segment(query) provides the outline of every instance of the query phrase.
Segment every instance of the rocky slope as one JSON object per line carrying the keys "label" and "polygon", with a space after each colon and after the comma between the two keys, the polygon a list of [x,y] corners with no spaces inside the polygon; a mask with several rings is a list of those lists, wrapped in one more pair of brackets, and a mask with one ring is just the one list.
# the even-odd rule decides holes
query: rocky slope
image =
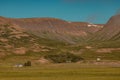
{"label": "rocky slope", "polygon": [[27,33],[21,28],[16,25],[12,24],[13,25],[9,24],[2,24],[4,23],[0,24],[0,58],[5,57],[3,56],[7,56],[13,54],[17,55],[21,55],[25,54],[30,51],[33,52],[34,52],[48,51],[48,50],[44,48],[47,46],[43,46],[38,43],[39,38],[38,38],[35,36],[31,34]]}
{"label": "rocky slope", "polygon": [[[32,57],[35,56],[37,56],[38,57],[33,59],[37,59],[44,56],[44,55],[53,54],[64,53],[68,52],[79,55],[86,59],[88,58],[92,59],[94,58],[95,59],[103,53],[111,53],[106,55],[104,54],[102,54],[105,60],[107,56],[111,59],[111,55],[115,60],[117,56],[118,57],[117,59],[119,60],[120,44],[120,15],[116,15],[111,18],[106,25],[96,24],[89,23],[85,22],[70,22],[54,18],[21,18],[23,19],[10,18],[0,17],[0,58],[5,56],[8,55],[14,54],[15,55],[22,55],[29,53],[29,54],[32,53]],[[84,42],[87,40],[89,39],[91,40],[87,43]],[[78,44],[72,45],[67,43],[72,43],[72,44],[76,43]],[[76,42],[81,42],[80,44]],[[27,56],[25,55],[25,57],[28,57],[28,54]],[[59,42],[59,41],[63,41],[64,42]]]}
{"label": "rocky slope", "polygon": [[85,31],[89,36],[89,34],[93,34],[97,32],[98,31],[103,28],[104,24],[95,24],[84,22],[72,22],[73,25],[77,27],[78,30],[82,30]]}
{"label": "rocky slope", "polygon": [[100,25],[96,25],[88,23],[82,22],[70,22],[54,18],[23,18],[19,19],[7,18],[1,17],[0,20],[1,23],[14,24],[20,27],[25,29],[25,30],[34,34],[40,37],[49,39],[62,41],[72,43],[76,43],[78,41],[82,41],[86,40],[86,38],[87,36],[92,34],[96,32],[97,31],[103,27],[100,27]]}
{"label": "rocky slope", "polygon": [[110,18],[110,19],[104,27],[105,28],[102,28],[99,32],[98,30],[97,35],[96,33],[92,39],[97,41],[101,41],[114,40],[112,41],[116,40],[120,40],[120,15],[116,15]]}

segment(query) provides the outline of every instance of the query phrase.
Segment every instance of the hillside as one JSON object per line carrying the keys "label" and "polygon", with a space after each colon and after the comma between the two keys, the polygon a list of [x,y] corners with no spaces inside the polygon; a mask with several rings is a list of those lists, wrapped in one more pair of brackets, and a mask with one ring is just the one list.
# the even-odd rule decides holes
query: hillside
{"label": "hillside", "polygon": [[15,59],[19,61],[20,60],[35,60],[39,61],[46,60],[43,58],[46,58],[51,61],[51,59],[56,61],[60,63],[61,61],[64,62],[70,59],[74,61],[81,60],[97,60],[95,59],[99,57],[105,60],[119,60],[120,45],[119,36],[120,36],[119,31],[120,33],[119,24],[119,15],[116,16],[118,17],[114,16],[110,19],[106,25],[100,24],[95,24],[84,22],[70,22],[54,18],[10,18],[0,17],[0,58],[5,58],[5,56],[7,60],[11,60]]}
{"label": "hillside", "polygon": [[109,41],[113,40],[111,41],[118,40],[120,39],[120,15],[116,15],[112,17],[111,17],[104,27],[105,28],[103,28],[97,32],[98,33],[94,35],[93,40],[100,41],[104,41],[111,40]]}
{"label": "hillside", "polygon": [[85,41],[87,36],[92,34],[96,32],[100,29],[103,28],[98,25],[90,24],[91,23],[79,22],[71,22],[67,21],[54,18],[18,18],[20,19],[7,18],[1,17],[0,19],[2,23],[16,24],[18,26],[22,28],[23,28],[30,33],[31,33],[38,36],[42,38],[44,38],[48,39],[61,41],[71,43],[73,44],[79,41]]}
{"label": "hillside", "polygon": [[21,28],[16,25],[4,24],[0,24],[0,58],[2,58],[6,56],[13,55],[22,55],[26,54],[31,51],[32,52],[34,53],[39,52],[49,51],[50,49],[50,47],[44,45],[40,45],[39,41],[38,43],[39,38],[31,34],[25,32],[24,29]]}
{"label": "hillside", "polygon": [[86,22],[72,22],[71,24],[75,26],[75,28],[76,26],[78,30],[82,30],[85,31],[89,36],[89,34],[93,34],[97,32],[98,31],[103,28],[104,24],[94,24]]}

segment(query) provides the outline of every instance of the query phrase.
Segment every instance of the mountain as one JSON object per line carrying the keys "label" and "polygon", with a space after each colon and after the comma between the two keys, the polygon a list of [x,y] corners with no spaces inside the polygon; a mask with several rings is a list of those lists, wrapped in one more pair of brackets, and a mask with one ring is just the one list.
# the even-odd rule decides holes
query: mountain
{"label": "mountain", "polygon": [[[101,24],[94,24],[86,22],[71,22],[59,19],[53,18],[10,18],[0,17],[0,58],[3,58],[7,56],[13,56],[7,60],[10,60],[17,59],[18,61],[23,59],[24,60],[40,61],[40,58],[44,59],[46,55],[48,59],[48,57],[54,56],[52,59],[59,59],[55,57],[56,56],[61,56],[60,59],[65,58],[70,54],[69,56],[73,58],[74,58],[74,55],[76,55],[86,60],[95,60],[100,56],[105,60],[109,59],[110,60],[119,60],[120,44],[120,15],[116,15],[111,18],[110,19],[105,25]],[[98,54],[100,53],[107,53],[105,54]],[[71,56],[71,52],[73,54],[75,54]]]}
{"label": "mountain", "polygon": [[116,16],[112,16],[109,20],[104,26],[104,27],[95,34],[94,37],[92,37],[93,40],[98,41],[105,41],[112,40],[112,41],[116,40],[120,40],[120,15],[114,15]]}
{"label": "mountain", "polygon": [[72,22],[73,25],[77,27],[78,27],[79,30],[83,30],[84,31],[89,35],[89,34],[93,34],[100,30],[102,27],[103,29],[104,24],[94,24],[86,22]]}
{"label": "mountain", "polygon": [[3,24],[4,23],[6,22],[2,22],[2,24],[1,23],[0,26],[0,58],[2,58],[6,56],[13,55],[11,54],[18,55],[23,55],[29,53],[27,52],[32,52],[34,53],[48,51],[50,50],[50,47],[43,45],[42,46],[39,42],[39,38],[38,37],[33,35],[26,32],[25,31],[25,30],[21,28],[14,24]]}
{"label": "mountain", "polygon": [[87,36],[92,34],[96,32],[100,29],[102,28],[98,26],[101,26],[99,25],[95,25],[90,23],[80,22],[69,22],[67,21],[54,18],[15,18],[17,19],[13,18],[7,18],[1,17],[0,19],[1,23],[14,24],[22,28],[23,28],[30,33],[31,33],[38,36],[42,38],[46,38],[49,39],[62,41],[74,44],[75,43],[79,41],[83,41],[87,39],[86,38]]}
{"label": "mountain", "polygon": [[77,28],[70,24],[66,21],[53,18],[28,18],[30,19],[26,18],[28,19],[15,19],[12,21],[21,27],[26,29],[26,30],[31,32],[36,35],[40,37],[45,38],[56,40],[65,41],[70,43],[74,43],[74,40],[76,39],[80,39],[79,37],[83,38],[88,35],[87,34],[87,33],[81,30],[78,30]]}

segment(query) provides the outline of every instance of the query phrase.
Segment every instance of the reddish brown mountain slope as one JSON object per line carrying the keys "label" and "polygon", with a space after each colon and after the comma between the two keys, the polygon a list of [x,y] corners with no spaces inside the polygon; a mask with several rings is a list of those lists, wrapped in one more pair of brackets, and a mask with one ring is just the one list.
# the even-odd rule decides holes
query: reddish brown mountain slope
{"label": "reddish brown mountain slope", "polygon": [[6,24],[1,23],[3,24],[0,24],[0,58],[4,58],[5,56],[13,54],[18,55],[22,55],[28,53],[30,51],[34,52],[33,53],[45,51],[48,51],[49,48],[47,46],[47,50],[46,48],[45,50],[46,46],[40,45],[38,41],[39,41],[39,38],[28,33],[24,32],[25,31],[16,25]]}
{"label": "reddish brown mountain slope", "polygon": [[80,36],[85,36],[86,34],[84,31],[80,30],[77,29],[77,28],[70,24],[66,21],[53,18],[27,18],[25,19],[14,19],[14,23],[16,23],[18,25],[30,30],[34,30],[39,32],[40,31],[44,31],[42,32],[46,31],[51,32],[61,33],[73,35]]}
{"label": "reddish brown mountain slope", "polygon": [[93,24],[85,22],[72,22],[73,25],[77,27],[78,30],[82,30],[89,34],[92,34],[96,32],[102,28],[103,28],[104,25],[102,24]]}
{"label": "reddish brown mountain slope", "polygon": [[53,39],[62,41],[66,41],[72,43],[76,43],[74,42],[81,40],[79,41],[83,40],[84,41],[86,37],[90,34],[94,33],[100,29],[101,29],[97,24],[96,26],[93,24],[82,22],[70,22],[54,18],[22,18],[18,19],[8,18],[0,17],[0,23],[3,24],[13,24],[25,29],[26,30],[29,32],[30,32],[40,37],[45,38]]}
{"label": "reddish brown mountain slope", "polygon": [[99,33],[95,34],[93,39],[95,40],[99,40],[103,41],[108,40],[119,40],[120,38],[120,15],[116,15],[110,18],[110,19],[104,27],[104,28],[97,32]]}

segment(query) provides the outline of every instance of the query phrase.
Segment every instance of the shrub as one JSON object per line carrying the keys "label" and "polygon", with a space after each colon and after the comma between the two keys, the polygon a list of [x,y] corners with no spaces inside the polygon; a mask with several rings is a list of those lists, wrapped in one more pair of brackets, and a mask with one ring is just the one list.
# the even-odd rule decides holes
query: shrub
{"label": "shrub", "polygon": [[58,54],[48,55],[44,56],[45,58],[52,61],[56,63],[62,63],[75,62],[82,60],[84,59],[79,56],[73,55],[75,54],[68,53],[64,53],[62,54]]}
{"label": "shrub", "polygon": [[2,26],[7,27],[11,26],[9,25],[11,24],[5,24]]}
{"label": "shrub", "polygon": [[31,61],[28,61],[24,63],[24,66],[31,66]]}

